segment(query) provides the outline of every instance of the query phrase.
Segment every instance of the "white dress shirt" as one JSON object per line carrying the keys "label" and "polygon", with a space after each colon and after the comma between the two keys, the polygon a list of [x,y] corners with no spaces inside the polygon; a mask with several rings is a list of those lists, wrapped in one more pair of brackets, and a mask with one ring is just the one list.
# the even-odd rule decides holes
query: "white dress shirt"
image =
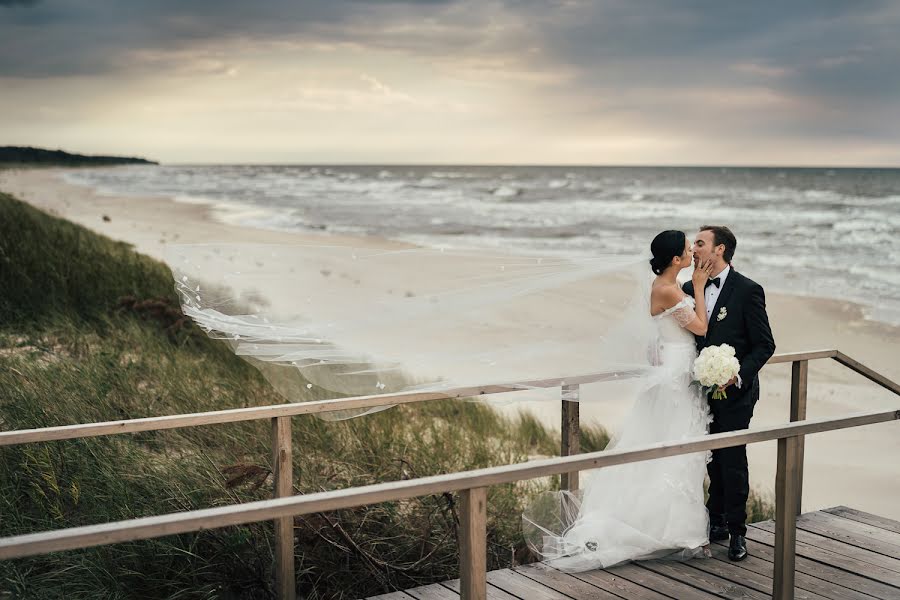
{"label": "white dress shirt", "polygon": [[727,265],[719,274],[714,277],[710,277],[710,279],[719,278],[719,285],[718,287],[713,284],[707,286],[704,293],[707,317],[707,323],[711,322],[711,316],[717,300],[727,277],[730,272],[730,265]]}

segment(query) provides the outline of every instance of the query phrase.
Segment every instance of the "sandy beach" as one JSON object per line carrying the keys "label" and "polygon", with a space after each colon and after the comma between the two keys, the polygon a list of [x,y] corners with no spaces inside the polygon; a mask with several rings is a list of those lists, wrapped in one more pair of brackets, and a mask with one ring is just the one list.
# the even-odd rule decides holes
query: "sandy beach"
{"label": "sandy beach", "polygon": [[[167,244],[197,242],[324,243],[364,247],[399,248],[407,244],[377,238],[288,233],[233,226],[215,221],[209,206],[176,202],[164,197],[117,197],[100,195],[89,188],[67,184],[58,169],[0,170],[0,189],[47,212],[72,221],[110,237],[133,244],[137,251],[163,260]],[[895,463],[900,455],[900,423],[883,424],[807,437],[803,508],[808,511],[841,504],[900,520],[900,474]],[[768,293],[767,302],[778,353],[835,347],[892,379],[900,379],[900,363],[896,355],[900,334],[898,327],[864,319],[860,306],[839,301]],[[836,416],[870,410],[900,408],[900,398],[831,361],[816,361],[809,366],[809,417]],[[771,425],[788,421],[790,365],[767,366],[762,373],[762,395],[751,426]],[[749,446],[751,480],[754,487],[766,494],[774,488],[775,466],[775,443]],[[613,430],[628,403],[611,400],[583,405],[582,420],[598,422]],[[508,403],[498,408],[504,411],[529,410],[554,427],[559,421],[559,402],[527,402],[513,406]],[[376,276],[363,281],[358,292],[365,295],[367,285],[375,285]],[[570,308],[575,311],[589,303],[574,303]],[[572,314],[573,323],[589,313]]]}

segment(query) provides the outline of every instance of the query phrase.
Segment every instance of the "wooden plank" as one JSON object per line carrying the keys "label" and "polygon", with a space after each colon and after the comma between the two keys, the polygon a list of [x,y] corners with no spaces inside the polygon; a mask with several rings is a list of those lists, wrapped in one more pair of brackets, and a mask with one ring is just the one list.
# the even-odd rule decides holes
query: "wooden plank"
{"label": "wooden plank", "polygon": [[798,518],[798,521],[814,521],[831,524],[835,526],[859,533],[896,546],[900,546],[900,532],[896,532],[889,529],[852,519],[848,519],[842,516],[823,511],[818,511],[805,514]]}
{"label": "wooden plank", "polygon": [[492,585],[518,597],[529,600],[571,600],[570,598],[556,591],[541,584],[516,573],[508,568],[501,570],[493,571],[488,574],[488,580]]}
{"label": "wooden plank", "polygon": [[619,596],[590,584],[571,575],[539,563],[515,567],[514,571],[545,586],[553,589],[571,598],[579,600],[585,599],[622,600]]}
{"label": "wooden plank", "polygon": [[772,593],[775,600],[790,600],[794,597],[795,555],[797,508],[799,504],[798,476],[797,465],[799,437],[778,439],[777,454],[776,487],[776,537],[773,581],[774,585]]}
{"label": "wooden plank", "polygon": [[[579,406],[580,386],[575,384],[562,385],[561,430],[561,456],[572,456],[580,453],[580,419]],[[579,488],[579,474],[577,470],[561,473],[561,489],[573,491]]]}
{"label": "wooden plank", "polygon": [[404,591],[417,600],[460,600],[460,594],[455,592],[440,584],[432,584]]}
{"label": "wooden plank", "polygon": [[[900,571],[893,571],[854,556],[849,556],[807,543],[803,539],[803,535],[814,536],[799,529],[797,545],[798,560],[797,565],[798,572],[805,572],[818,577],[818,566],[838,570],[844,578],[852,575],[851,581],[854,588],[864,591],[870,583],[875,585],[877,590],[882,585],[900,588]],[[768,549],[767,557],[774,559],[774,534],[751,526],[747,532],[748,543],[757,543],[757,553],[762,546]],[[845,546],[852,553],[855,547]],[[869,594],[877,597],[884,594],[879,593]],[[820,538],[824,542],[831,542],[826,538]],[[875,554],[876,557],[885,558]]]}
{"label": "wooden plank", "polygon": [[[102,422],[0,432],[0,446],[45,441],[72,439],[234,422],[344,410],[378,407],[445,399],[460,398],[509,392],[538,387],[546,388],[559,387],[565,384],[583,384],[639,376],[643,371],[612,371],[514,383],[494,384],[454,388],[437,392],[409,392],[393,394],[382,394],[356,397],[233,409]],[[776,355],[769,359],[768,364],[837,357],[838,350],[820,350]],[[862,366],[845,355],[841,355],[853,365]],[[887,379],[875,373],[882,381]]]}
{"label": "wooden plank", "polygon": [[[521,600],[520,598],[502,590],[488,583],[487,590],[487,596],[488,600]],[[457,579],[441,583],[443,585],[452,591],[454,591],[458,594],[460,590],[460,582],[458,578]]]}
{"label": "wooden plank", "polygon": [[[276,597],[280,600],[296,600],[296,586],[294,562],[294,547],[293,516],[284,516],[274,519],[275,536],[274,563]],[[277,417],[272,420],[272,461],[274,498],[289,497],[293,495],[292,456],[292,440],[291,417]]]}
{"label": "wooden plank", "polygon": [[[799,528],[797,532],[798,541],[843,555],[849,558],[855,558],[900,574],[900,560],[834,539],[830,537]],[[769,532],[774,534],[774,521],[767,521],[753,524],[752,527]]]}
{"label": "wooden plank", "polygon": [[823,532],[830,537],[895,558],[900,559],[900,534],[846,519],[826,513],[806,513],[797,519],[798,526],[809,531]]}
{"label": "wooden plank", "polygon": [[671,598],[679,600],[718,600],[719,597],[707,591],[638,566],[639,563],[632,563],[606,569],[608,572],[626,579],[636,584],[647,588],[651,588]]}
{"label": "wooden plank", "polygon": [[414,597],[402,591],[396,591],[388,593],[370,597],[365,600],[413,600]]}
{"label": "wooden plank", "polygon": [[[792,362],[792,372],[790,402],[790,422],[804,421],[807,415],[808,361],[804,360]],[[795,514],[801,514],[804,458],[804,452],[805,440],[801,436],[797,441],[796,475],[797,499],[795,510]]]}
{"label": "wooden plank", "polygon": [[571,575],[595,586],[628,600],[669,600],[670,596],[666,596],[653,589],[639,585],[627,579],[603,570],[597,570],[588,572],[572,573]]}
{"label": "wooden plank", "polygon": [[[764,594],[769,594],[773,588],[774,582],[773,578],[774,566],[772,562],[768,562],[749,553],[750,547],[748,542],[748,557],[741,562],[732,562],[727,557],[727,545],[712,544],[711,549],[713,556],[713,560],[694,560],[687,564],[692,567],[733,582],[744,585]],[[821,593],[831,589],[834,585],[797,573],[796,578],[796,586],[793,597],[799,600],[873,600],[864,594],[849,595]],[[810,583],[815,590],[801,584],[801,580],[814,580]]]}
{"label": "wooden plank", "polygon": [[459,559],[460,585],[460,597],[464,600],[484,600],[486,596],[486,518],[487,488],[482,487],[460,491]]}
{"label": "wooden plank", "polygon": [[833,507],[833,508],[824,509],[820,512],[825,512],[856,521],[898,533],[900,533],[900,521],[895,520],[864,512],[844,506]]}
{"label": "wooden plank", "polygon": [[822,432],[900,419],[900,410],[867,412],[847,417],[817,419],[786,425],[708,435],[680,441],[646,446],[642,448],[606,451],[534,461],[475,470],[303,495],[129,520],[40,533],[0,538],[0,560],[62,550],[150,538],[205,529],[269,520],[282,517],[349,508],[431,494],[483,487],[556,474],[566,471],[591,469],[776,439],[780,437]]}
{"label": "wooden plank", "polygon": [[758,592],[745,585],[739,584],[708,573],[691,568],[683,564],[674,563],[670,561],[642,561],[635,564],[664,576],[709,592],[717,596],[731,600],[768,600],[772,597],[766,592]]}
{"label": "wooden plank", "polygon": [[[845,528],[851,531],[859,532],[873,538],[895,545],[900,546],[900,532],[878,525],[826,511],[821,511],[814,513],[810,513],[806,518],[832,524],[839,527]],[[892,522],[887,519],[882,519],[888,523]]]}
{"label": "wooden plank", "polygon": [[[868,600],[872,598],[888,598],[892,595],[900,595],[900,590],[891,586],[848,571],[829,564],[807,558],[803,553],[803,545],[798,543],[796,582],[797,587],[837,600],[849,599]],[[747,544],[750,555],[746,560],[739,563],[742,567],[770,577],[774,568],[774,536],[770,545],[751,539],[752,531],[748,531]],[[713,545],[715,560],[727,560],[727,542]],[[862,563],[863,568],[872,566]]]}

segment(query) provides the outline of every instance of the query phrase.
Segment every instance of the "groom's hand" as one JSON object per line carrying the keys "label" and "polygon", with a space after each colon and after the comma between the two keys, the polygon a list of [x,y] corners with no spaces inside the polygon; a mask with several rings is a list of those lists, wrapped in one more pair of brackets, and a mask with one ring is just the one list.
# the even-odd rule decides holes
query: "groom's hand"
{"label": "groom's hand", "polygon": [[737,382],[737,377],[735,376],[730,379],[726,384],[719,386],[719,391],[724,391],[729,387],[733,385]]}

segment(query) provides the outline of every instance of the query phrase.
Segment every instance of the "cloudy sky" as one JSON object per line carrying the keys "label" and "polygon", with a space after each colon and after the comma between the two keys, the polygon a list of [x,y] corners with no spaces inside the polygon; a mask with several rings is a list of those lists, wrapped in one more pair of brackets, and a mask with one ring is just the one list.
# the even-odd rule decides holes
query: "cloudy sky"
{"label": "cloudy sky", "polygon": [[900,166],[900,3],[889,0],[791,0],[787,2],[712,0],[259,0],[0,0],[0,144],[44,146],[81,152],[138,154],[169,162],[601,164],[698,164]]}

